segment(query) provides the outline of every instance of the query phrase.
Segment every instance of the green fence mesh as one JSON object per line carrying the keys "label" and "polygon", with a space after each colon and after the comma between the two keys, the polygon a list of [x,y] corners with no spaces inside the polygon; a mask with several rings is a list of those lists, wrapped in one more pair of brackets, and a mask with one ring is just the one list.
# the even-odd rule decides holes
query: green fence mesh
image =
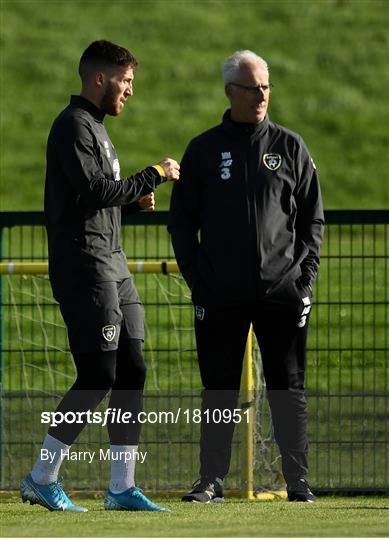
{"label": "green fence mesh", "polygon": [[[319,490],[389,490],[388,363],[388,245],[389,212],[381,211],[326,212],[326,235],[323,247],[319,278],[315,286],[308,347],[307,387],[309,408],[310,478],[312,485]],[[66,331],[58,307],[53,300],[47,275],[2,275],[1,280],[1,334],[0,469],[2,489],[15,489],[33,464],[47,427],[40,422],[40,412],[53,410],[62,394],[74,380],[74,369],[66,338]],[[145,411],[191,411],[199,406],[200,381],[197,368],[190,295],[181,275],[135,274],[135,281],[145,308],[146,320],[145,356],[148,366]],[[137,469],[137,482],[147,488],[158,490],[186,489],[198,476],[198,449],[199,425],[182,417],[179,423],[150,422],[144,425],[140,445],[149,455]],[[1,255],[3,261],[41,261],[48,257],[42,213],[4,213],[0,215]],[[123,247],[130,260],[174,260],[166,228],[167,213],[160,212],[127,217],[123,227]],[[259,354],[256,349],[255,470],[255,486],[275,487],[279,484],[280,459],[273,437],[260,366]],[[63,473],[71,487],[105,489],[109,476],[109,464],[103,461],[88,463],[80,461],[65,463]],[[107,431],[91,424],[81,435],[73,449],[92,451],[108,447]],[[226,482],[226,488],[240,489],[239,427],[236,431],[231,471]]]}

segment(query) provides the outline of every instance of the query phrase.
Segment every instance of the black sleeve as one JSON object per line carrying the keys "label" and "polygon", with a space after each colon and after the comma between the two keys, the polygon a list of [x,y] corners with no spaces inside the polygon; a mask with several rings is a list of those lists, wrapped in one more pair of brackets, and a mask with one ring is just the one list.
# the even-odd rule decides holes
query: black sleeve
{"label": "black sleeve", "polygon": [[97,149],[97,142],[93,133],[87,122],[80,118],[70,118],[55,144],[58,160],[63,173],[75,190],[89,207],[96,210],[104,208],[130,204],[153,190],[167,178],[161,177],[155,168],[149,167],[131,176],[117,181],[112,178],[107,178],[98,162]]}
{"label": "black sleeve", "polygon": [[141,211],[141,207],[139,205],[137,201],[136,201],[127,205],[123,205],[121,208],[122,212],[122,215],[128,215],[137,213]]}
{"label": "black sleeve", "polygon": [[170,205],[168,228],[170,235],[177,262],[181,272],[191,291],[198,279],[198,273],[196,267],[196,263],[197,253],[199,246],[198,234],[200,222],[200,206],[201,188],[199,166],[195,159],[194,150],[190,143],[186,150],[180,165],[180,180],[173,187]]}
{"label": "black sleeve", "polygon": [[303,141],[301,139],[297,159],[297,180],[298,184],[296,200],[297,204],[296,235],[308,246],[308,253],[301,264],[302,275],[301,280],[305,285],[312,286],[318,271],[320,260],[320,250],[324,234],[324,215],[318,174],[314,163]]}

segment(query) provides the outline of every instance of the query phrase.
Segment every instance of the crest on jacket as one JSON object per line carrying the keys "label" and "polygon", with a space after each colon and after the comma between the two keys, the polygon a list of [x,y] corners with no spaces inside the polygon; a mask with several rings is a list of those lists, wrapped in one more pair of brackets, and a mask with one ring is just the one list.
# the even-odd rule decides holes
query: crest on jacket
{"label": "crest on jacket", "polygon": [[263,155],[263,162],[264,164],[268,169],[272,171],[276,170],[280,167],[282,160],[282,158],[280,154],[274,153],[268,153]]}
{"label": "crest on jacket", "polygon": [[116,335],[116,329],[115,325],[107,325],[102,328],[102,334],[104,338],[107,342],[112,342],[114,339]]}

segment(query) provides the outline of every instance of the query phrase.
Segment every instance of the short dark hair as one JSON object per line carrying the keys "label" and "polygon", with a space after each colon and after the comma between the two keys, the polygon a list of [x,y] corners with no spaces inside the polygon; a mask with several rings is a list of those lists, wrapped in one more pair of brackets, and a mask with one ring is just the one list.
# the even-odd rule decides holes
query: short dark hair
{"label": "short dark hair", "polygon": [[93,72],[106,69],[111,69],[116,66],[137,68],[138,62],[134,55],[127,49],[107,40],[99,40],[91,43],[82,54],[79,65],[79,74],[83,82],[87,80]]}

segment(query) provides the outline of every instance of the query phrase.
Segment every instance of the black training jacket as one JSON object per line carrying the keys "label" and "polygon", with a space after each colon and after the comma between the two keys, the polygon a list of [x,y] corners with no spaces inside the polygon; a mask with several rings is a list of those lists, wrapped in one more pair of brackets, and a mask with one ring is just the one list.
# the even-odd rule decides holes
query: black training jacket
{"label": "black training jacket", "polygon": [[103,124],[104,114],[90,102],[81,96],[72,96],[69,105],[55,120],[48,138],[45,192],[45,215],[48,238],[49,270],[54,295],[58,300],[72,287],[73,283],[84,283],[108,281],[119,281],[129,276],[126,257],[120,247],[121,207],[130,211],[135,206],[134,201],[154,190],[165,178],[160,176],[155,168],[150,167],[128,178],[121,179],[118,157]]}
{"label": "black training jacket", "polygon": [[193,139],[187,147],[181,165],[180,181],[173,188],[168,227],[179,267],[192,292],[193,302],[203,306],[212,303],[223,305],[238,305],[263,299],[285,280],[300,279],[305,286],[310,286],[315,279],[319,265],[319,253],[323,237],[324,221],[318,176],[315,166],[301,137],[289,130],[271,122],[267,116],[258,126],[232,122],[229,111],[225,112],[222,123]]}

